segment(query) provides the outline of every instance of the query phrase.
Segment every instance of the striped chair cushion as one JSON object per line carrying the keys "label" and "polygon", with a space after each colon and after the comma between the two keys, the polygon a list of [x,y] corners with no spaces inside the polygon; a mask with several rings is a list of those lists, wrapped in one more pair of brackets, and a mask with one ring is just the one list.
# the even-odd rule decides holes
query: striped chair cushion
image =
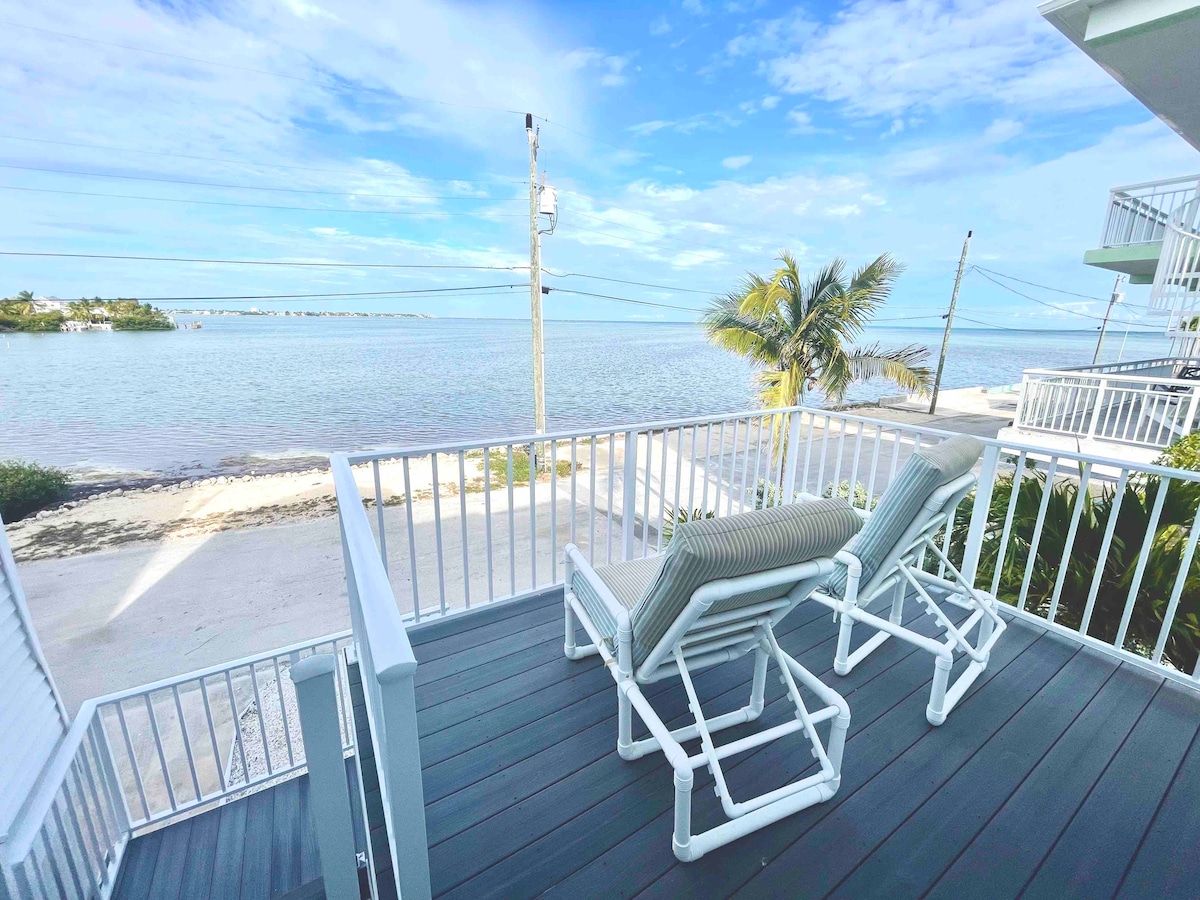
{"label": "striped chair cushion", "polygon": [[[716,579],[731,578],[832,556],[856,533],[863,523],[844,501],[828,499],[803,504],[781,506],[720,518],[697,520],[679,524],[654,576],[633,610],[631,617],[634,639],[634,666],[641,664],[686,607],[695,589]],[[729,598],[712,605],[710,614],[782,597],[795,587],[790,583]]]}
{"label": "striped chair cushion", "polygon": [[[936,445],[915,451],[886,491],[861,531],[855,537],[846,548],[862,562],[860,585],[865,586],[885,561],[905,532],[920,514],[923,506],[937,489],[969,472],[981,455],[984,445],[976,438],[966,435],[956,435]],[[829,593],[841,597],[846,587],[847,575],[845,567],[839,564],[825,585]]]}
{"label": "striped chair cushion", "polygon": [[[640,597],[657,572],[663,557],[657,556],[597,567],[596,574],[617,600],[628,610],[632,610]],[[576,572],[570,586],[603,638],[609,642],[610,648],[615,646],[617,624],[606,603],[602,600],[589,580]]]}

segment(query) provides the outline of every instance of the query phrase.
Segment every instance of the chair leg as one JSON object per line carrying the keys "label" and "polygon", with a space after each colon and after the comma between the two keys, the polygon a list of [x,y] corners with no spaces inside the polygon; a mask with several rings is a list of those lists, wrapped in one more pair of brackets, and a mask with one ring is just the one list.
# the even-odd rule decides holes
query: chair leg
{"label": "chair leg", "polygon": [[841,676],[848,675],[852,667],[849,660],[849,651],[854,623],[854,619],[843,610],[840,616],[839,632],[835,655],[834,666],[835,673]]}
{"label": "chair leg", "polygon": [[762,713],[765,703],[765,688],[767,671],[769,659],[767,653],[761,648],[756,648],[754,669],[750,704],[748,709],[752,718],[756,718]]}
{"label": "chair leg", "polygon": [[926,713],[928,722],[935,726],[943,724],[947,716],[946,703],[946,694],[949,677],[952,666],[952,659],[945,656],[938,656],[935,660],[935,670],[929,702]]}
{"label": "chair leg", "polygon": [[565,621],[565,629],[564,652],[566,657],[570,659],[576,658],[576,622],[571,603],[569,592],[564,591]]}
{"label": "chair leg", "polygon": [[631,702],[627,694],[618,686],[617,690],[618,704],[618,731],[617,750],[620,757],[629,760],[637,758],[643,754],[634,752],[632,737],[632,713]]}
{"label": "chair leg", "polygon": [[899,624],[903,621],[903,610],[906,591],[906,586],[903,582],[899,582],[895,585],[890,615],[889,618],[892,623]]}

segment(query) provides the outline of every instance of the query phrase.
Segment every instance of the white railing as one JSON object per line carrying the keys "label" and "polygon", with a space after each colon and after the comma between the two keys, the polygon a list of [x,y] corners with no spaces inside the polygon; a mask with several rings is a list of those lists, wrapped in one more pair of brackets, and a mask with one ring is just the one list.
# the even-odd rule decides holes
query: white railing
{"label": "white railing", "polygon": [[1149,302],[1152,312],[1165,313],[1173,316],[1172,325],[1176,338],[1182,332],[1196,332],[1194,319],[1200,312],[1200,195],[1185,203],[1172,213],[1165,233],[1150,295]]}
{"label": "white railing", "polygon": [[1014,423],[1019,430],[1069,436],[1085,440],[1098,440],[1151,448],[1164,447],[1197,429],[1197,405],[1200,400],[1200,381],[1136,376],[1127,374],[1105,375],[1085,373],[1067,373],[1062,370],[1029,370],[1024,373]]}
{"label": "white railing", "polygon": [[1179,377],[1179,372],[1184,368],[1200,366],[1200,358],[1189,356],[1171,356],[1101,364],[1061,367],[1050,370],[1040,370],[1064,373],[1081,373],[1098,375],[1127,373],[1133,375],[1142,375],[1150,377]]}
{"label": "white railing", "polygon": [[[367,504],[381,536],[372,550],[389,553],[393,580],[407,586],[416,570],[422,590],[439,600],[437,606],[419,608],[422,616],[464,609],[470,585],[473,608],[489,602],[474,589],[494,564],[514,597],[562,583],[550,551],[572,541],[599,563],[651,555],[669,540],[672,508],[711,517],[782,502],[799,494],[838,494],[859,508],[871,508],[911,453],[950,436],[944,431],[828,411],[793,408],[694,421],[655,423],[540,438],[546,460],[572,463],[538,479],[527,504],[514,517],[508,497],[513,481],[463,493],[467,459],[494,458],[507,474],[510,453],[540,441],[533,437],[358,455],[360,488],[346,459],[339,483],[339,506]],[[1009,441],[990,440],[981,465],[981,486],[940,537],[944,549],[982,589],[992,591],[1021,616],[1182,682],[1196,684],[1200,602],[1195,561],[1200,474]],[[416,496],[418,461],[431,473],[434,453],[454,478]],[[389,484],[403,485],[386,467],[407,461],[414,499],[390,493]],[[506,528],[522,519],[537,537],[513,540]],[[507,581],[510,570],[529,573],[514,585]],[[449,537],[466,533],[466,554]],[[438,494],[472,503],[435,503]],[[412,594],[402,604],[416,617]],[[421,567],[426,546],[434,564]],[[486,446],[482,458],[468,455]]]}
{"label": "white railing", "polygon": [[1200,191],[1200,175],[1177,178],[1118,187],[1111,190],[1101,246],[1107,248],[1157,242],[1163,239],[1170,215],[1182,205],[1196,197]]}
{"label": "white railing", "polygon": [[[430,898],[431,892],[414,685],[417,664],[349,463],[341,455],[332,457],[331,466],[337,499],[353,639],[361,678],[386,827],[392,873],[397,894],[407,900]],[[368,841],[372,895],[378,897],[375,852]]]}
{"label": "white railing", "polygon": [[[124,847],[134,830],[164,825],[178,817],[240,795],[304,769],[304,755],[293,686],[286,676],[291,665],[314,653],[333,652],[350,644],[348,631],[86,701],[41,778],[38,789],[22,811],[13,837],[2,848],[5,875],[12,898],[107,897]],[[344,669],[337,680],[343,748],[353,747],[353,728]]]}

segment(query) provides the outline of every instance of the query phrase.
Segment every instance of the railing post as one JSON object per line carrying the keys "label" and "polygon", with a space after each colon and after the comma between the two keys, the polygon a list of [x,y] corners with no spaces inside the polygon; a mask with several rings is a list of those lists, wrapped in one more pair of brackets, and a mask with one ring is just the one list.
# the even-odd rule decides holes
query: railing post
{"label": "railing post", "polygon": [[621,518],[622,538],[622,561],[632,560],[635,543],[635,533],[638,444],[638,432],[628,430],[625,434],[624,448],[623,487]]}
{"label": "railing post", "polygon": [[1200,392],[1193,386],[1190,393],[1190,398],[1184,425],[1183,431],[1180,437],[1184,437],[1191,433],[1195,429],[1198,403],[1200,400]]}
{"label": "railing post", "polygon": [[1089,421],[1086,437],[1093,439],[1096,433],[1105,395],[1108,385],[1107,379],[1101,378],[1097,383],[1095,398],[1095,407]]}
{"label": "railing post", "polygon": [[794,411],[789,414],[789,423],[787,445],[784,465],[783,494],[782,503],[792,503],[795,496],[795,487],[797,471],[799,463],[800,439],[800,430],[803,413],[799,411]]}
{"label": "railing post", "polygon": [[1014,412],[1014,425],[1018,425],[1022,424],[1022,415],[1027,403],[1026,395],[1031,383],[1028,374],[1023,374],[1019,393],[1016,408]]}
{"label": "railing post", "polygon": [[295,689],[309,778],[310,808],[320,856],[325,895],[332,900],[357,900],[360,894],[346,769],[343,756],[340,724],[334,680],[337,669],[336,655],[316,653],[291,666],[290,673]]}
{"label": "railing post", "polygon": [[964,555],[960,571],[968,584],[974,587],[978,569],[978,565],[987,528],[994,485],[997,477],[1001,450],[997,444],[988,444],[985,448],[982,459],[982,465],[977,484],[970,522],[964,548]]}
{"label": "railing post", "polygon": [[387,766],[388,802],[390,808],[389,833],[399,896],[405,900],[428,900],[431,896],[431,884],[414,685],[416,665],[394,666],[378,674],[387,746],[386,759],[377,760],[377,765]]}

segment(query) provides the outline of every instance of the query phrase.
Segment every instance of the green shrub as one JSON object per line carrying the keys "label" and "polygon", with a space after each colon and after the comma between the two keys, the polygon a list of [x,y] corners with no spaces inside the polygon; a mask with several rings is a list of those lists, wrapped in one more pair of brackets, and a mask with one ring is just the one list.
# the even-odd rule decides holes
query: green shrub
{"label": "green shrub", "polygon": [[672,538],[675,525],[690,521],[715,518],[717,512],[700,508],[689,510],[685,508],[676,509],[668,505],[664,513],[664,521],[662,526],[663,546],[668,545]]}
{"label": "green shrub", "polygon": [[1155,464],[1168,467],[1200,472],[1200,431],[1186,436],[1174,442],[1155,460]]}
{"label": "green shrub", "polygon": [[67,474],[59,469],[20,461],[0,462],[0,519],[6,522],[16,521],[63,497],[66,493],[69,479]]}
{"label": "green shrub", "polygon": [[[491,485],[495,487],[507,485],[508,469],[507,453],[493,451],[490,455]],[[513,485],[528,485],[530,474],[530,460],[528,451],[513,451]],[[566,477],[572,474],[571,463],[566,460],[559,460],[556,465],[557,477]]]}

